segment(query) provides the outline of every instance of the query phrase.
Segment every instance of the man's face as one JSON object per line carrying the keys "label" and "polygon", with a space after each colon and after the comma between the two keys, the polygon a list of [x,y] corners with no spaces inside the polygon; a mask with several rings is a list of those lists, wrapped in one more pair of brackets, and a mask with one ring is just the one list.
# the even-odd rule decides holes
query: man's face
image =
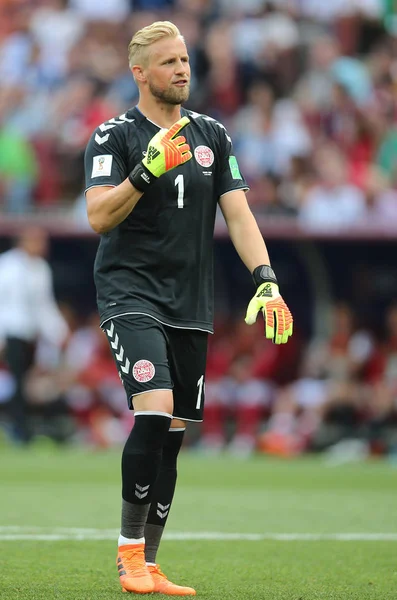
{"label": "man's face", "polygon": [[174,105],[181,104],[187,100],[189,96],[190,82],[190,69],[188,53],[184,41],[179,37],[175,38],[165,38],[154,43],[150,48],[148,61],[148,65],[144,70],[150,92],[154,97],[163,102]]}

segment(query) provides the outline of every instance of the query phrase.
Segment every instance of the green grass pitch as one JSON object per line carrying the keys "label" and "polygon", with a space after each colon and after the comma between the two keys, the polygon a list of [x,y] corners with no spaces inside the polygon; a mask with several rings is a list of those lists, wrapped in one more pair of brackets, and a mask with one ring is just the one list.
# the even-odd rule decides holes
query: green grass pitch
{"label": "green grass pitch", "polygon": [[[197,598],[216,600],[364,600],[368,599],[391,600],[397,599],[397,466],[382,461],[330,466],[321,457],[290,460],[275,460],[260,456],[244,461],[224,455],[213,459],[185,452],[180,457],[178,488],[158,559],[162,568],[172,580],[197,588]],[[115,565],[120,502],[120,451],[95,452],[85,449],[32,448],[26,451],[1,446],[0,454],[0,599],[35,599],[96,600],[122,598]]]}

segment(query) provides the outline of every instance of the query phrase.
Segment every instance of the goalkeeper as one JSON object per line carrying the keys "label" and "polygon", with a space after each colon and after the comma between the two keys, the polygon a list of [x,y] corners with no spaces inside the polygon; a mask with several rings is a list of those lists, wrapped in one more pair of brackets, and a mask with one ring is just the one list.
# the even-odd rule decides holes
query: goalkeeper
{"label": "goalkeeper", "polygon": [[239,169],[230,138],[223,125],[209,117],[182,108],[189,95],[190,75],[189,57],[183,38],[175,25],[167,21],[154,23],[136,32],[129,45],[129,66],[139,90],[139,105],[99,126],[93,133],[85,153],[86,193],[88,220],[100,239],[94,267],[94,275],[101,322],[127,395],[129,408],[135,411],[134,425],[125,443],[121,464],[122,486],[120,535],[118,540],[117,567],[123,591],[140,594],[155,592],[173,596],[195,596],[195,588],[171,582],[161,570],[157,561],[157,552],[172,504],[177,476],[177,457],[182,445],[187,422],[202,422],[205,396],[205,372],[208,334],[213,333],[213,235],[217,205],[221,208],[233,243],[242,260],[253,275],[256,291],[248,306],[246,322],[252,324],[260,312],[264,316],[265,336],[277,344],[285,344],[292,333],[292,316],[281,296],[264,241],[246,201],[247,184]]}

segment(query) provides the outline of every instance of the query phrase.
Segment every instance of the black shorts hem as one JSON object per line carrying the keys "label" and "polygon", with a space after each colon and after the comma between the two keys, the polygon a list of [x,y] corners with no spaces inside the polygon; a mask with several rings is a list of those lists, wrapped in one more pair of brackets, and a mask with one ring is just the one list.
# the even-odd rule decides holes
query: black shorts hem
{"label": "black shorts hem", "polygon": [[203,419],[194,419],[178,416],[172,415],[172,419],[176,419],[189,422],[199,422],[197,423],[203,422]]}
{"label": "black shorts hem", "polygon": [[153,389],[143,390],[143,391],[131,394],[129,398],[131,400],[133,397],[156,391],[173,391],[173,388],[151,388]]}
{"label": "black shorts hem", "polygon": [[201,331],[207,333],[214,334],[213,327],[208,324],[206,324],[198,321],[197,325],[191,322],[188,324],[181,324],[171,323],[172,319],[167,321],[167,318],[160,315],[153,314],[149,312],[145,312],[141,310],[127,310],[126,312],[115,314],[111,316],[107,317],[103,317],[100,323],[101,328],[110,320],[130,315],[140,315],[147,316],[166,326],[178,329],[187,329],[197,331]]}

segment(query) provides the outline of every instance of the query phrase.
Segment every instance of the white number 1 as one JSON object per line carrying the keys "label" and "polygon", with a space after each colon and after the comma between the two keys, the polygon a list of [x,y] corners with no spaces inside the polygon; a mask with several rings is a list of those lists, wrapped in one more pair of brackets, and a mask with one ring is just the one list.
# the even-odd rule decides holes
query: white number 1
{"label": "white number 1", "polygon": [[204,379],[204,375],[202,375],[199,379],[197,383],[197,387],[199,388],[197,398],[196,409],[199,409],[201,404],[202,395]]}
{"label": "white number 1", "polygon": [[184,206],[184,178],[183,174],[179,174],[175,179],[175,184],[178,188],[178,195],[177,202],[178,208],[183,208]]}

